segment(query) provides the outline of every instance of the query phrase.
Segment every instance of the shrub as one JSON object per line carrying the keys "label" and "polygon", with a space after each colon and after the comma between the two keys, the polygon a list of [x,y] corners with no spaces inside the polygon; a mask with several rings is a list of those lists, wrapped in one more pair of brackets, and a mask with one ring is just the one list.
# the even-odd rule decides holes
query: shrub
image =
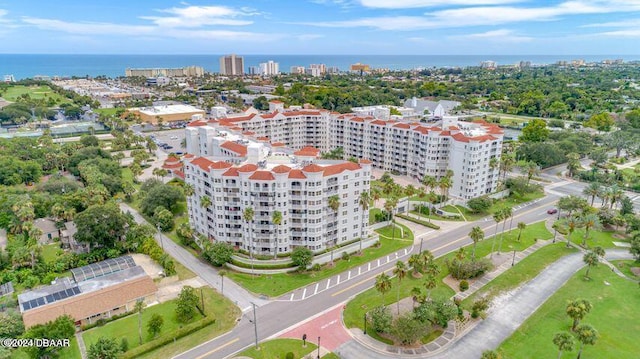
{"label": "shrub", "polygon": [[423,325],[420,321],[416,319],[413,313],[409,312],[395,319],[391,331],[392,335],[403,344],[408,345],[414,343],[427,334],[427,327]]}
{"label": "shrub", "polygon": [[106,320],[103,318],[101,318],[96,321],[96,326],[104,326],[106,324]]}
{"label": "shrub", "polygon": [[311,268],[312,271],[316,271],[317,272],[321,270],[321,265],[319,263],[315,263],[317,264],[314,264]]}
{"label": "shrub", "polygon": [[468,201],[467,204],[468,208],[474,213],[486,212],[491,207],[493,203],[493,199],[487,196],[482,196],[480,197],[474,198]]}
{"label": "shrub", "polygon": [[122,338],[120,345],[120,349],[123,353],[128,351],[129,347],[129,344],[127,338]]}
{"label": "shrub", "polygon": [[465,291],[469,289],[469,282],[466,280],[462,280],[461,282],[460,280],[459,287],[460,291],[464,292]]}
{"label": "shrub", "polygon": [[344,251],[343,253],[342,251],[342,260],[347,261],[351,260],[350,259],[350,254],[348,252]]}
{"label": "shrub", "polygon": [[441,228],[437,225],[430,222],[425,221],[418,219],[402,214],[397,214],[396,216],[409,221],[437,230]]}
{"label": "shrub", "polygon": [[229,244],[221,242],[216,242],[206,247],[203,253],[205,259],[215,266],[221,266],[231,261],[233,253],[233,247]]}
{"label": "shrub", "polygon": [[369,312],[368,318],[372,328],[377,332],[389,332],[391,328],[392,321],[392,317],[389,309],[385,306],[378,306]]}
{"label": "shrub", "polygon": [[294,359],[294,353],[292,352],[287,352],[285,356],[286,359]]}
{"label": "shrub", "polygon": [[475,301],[472,305],[472,310],[471,314],[472,318],[476,318],[479,316],[484,316],[485,313],[489,306],[489,300],[486,298],[480,298]]}
{"label": "shrub", "polygon": [[460,260],[454,257],[454,259],[444,261],[447,267],[453,278],[458,279],[469,279],[477,277],[483,274],[492,268],[492,263],[488,259],[484,258],[475,261],[469,260]]}

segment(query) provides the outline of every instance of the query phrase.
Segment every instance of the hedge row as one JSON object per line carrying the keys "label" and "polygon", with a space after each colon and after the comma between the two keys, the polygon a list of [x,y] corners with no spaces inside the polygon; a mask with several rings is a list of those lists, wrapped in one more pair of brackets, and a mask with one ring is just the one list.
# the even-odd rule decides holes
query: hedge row
{"label": "hedge row", "polygon": [[416,223],[437,230],[441,228],[438,225],[425,221],[418,219],[402,214],[396,214],[397,217]]}
{"label": "hedge row", "polygon": [[214,323],[216,318],[210,317],[206,317],[193,323],[192,323],[160,336],[156,339],[141,345],[130,350],[121,355],[120,358],[125,359],[134,358],[150,352],[156,349],[195,332]]}
{"label": "hedge row", "polygon": [[[270,270],[271,269],[280,269],[291,268],[295,267],[290,261],[289,263],[269,264],[254,264],[253,268],[256,269]],[[247,263],[233,259],[232,258],[231,263],[234,265],[243,268],[251,269],[252,267],[250,263]]]}

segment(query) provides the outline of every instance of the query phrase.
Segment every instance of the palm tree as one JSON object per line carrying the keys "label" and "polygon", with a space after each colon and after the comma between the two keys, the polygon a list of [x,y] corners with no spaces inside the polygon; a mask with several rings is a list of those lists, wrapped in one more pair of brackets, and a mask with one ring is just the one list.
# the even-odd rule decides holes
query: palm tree
{"label": "palm tree", "polygon": [[442,203],[446,203],[449,189],[451,188],[452,184],[452,180],[451,176],[446,175],[448,176],[441,177],[438,183],[438,187],[439,187],[441,191],[441,195],[443,196]]}
{"label": "palm tree", "polygon": [[415,253],[417,254],[413,254],[409,257],[408,262],[409,265],[412,269],[414,277],[418,275],[417,274],[422,272],[423,268],[423,257],[419,254]]}
{"label": "palm tree", "polygon": [[492,257],[493,253],[495,249],[496,240],[497,236],[497,232],[499,224],[503,219],[501,211],[495,211],[493,215],[493,219],[495,222],[495,227],[494,236],[492,241],[492,245],[490,257]]}
{"label": "palm tree", "polygon": [[601,191],[601,186],[600,184],[596,182],[591,182],[593,183],[590,183],[588,187],[587,187],[583,190],[583,194],[588,195],[586,196],[591,196],[591,206],[595,205],[594,204],[595,199]]}
{"label": "palm tree", "polygon": [[384,294],[390,290],[392,285],[389,277],[386,273],[382,272],[378,277],[377,275],[375,285],[376,290],[380,292],[382,295],[382,297],[383,307],[385,302]]}
{"label": "palm tree", "polygon": [[580,223],[577,217],[573,216],[572,216],[566,219],[566,226],[569,233],[567,237],[567,247],[570,247],[570,239],[572,235],[575,230],[580,224]]}
{"label": "palm tree", "polygon": [[601,258],[605,256],[605,251],[601,246],[597,246],[593,248],[592,251],[594,253],[599,257]]}
{"label": "palm tree", "polygon": [[395,209],[397,205],[397,199],[394,197],[390,198],[388,198],[385,202],[384,207],[387,212],[388,212],[389,216],[389,223],[392,227],[392,239],[395,239],[395,226],[393,223],[393,219]]}
{"label": "palm tree", "polygon": [[208,196],[202,196],[200,199],[200,206],[204,209],[205,209],[211,206],[212,202],[210,197]]}
{"label": "palm tree", "polygon": [[377,202],[381,197],[381,193],[379,188],[376,187],[371,189],[371,197],[374,203],[374,207],[377,203]]}
{"label": "palm tree", "polygon": [[[251,224],[253,221],[255,213],[252,207],[247,207],[243,212],[243,218],[247,224],[248,229],[249,241],[249,253],[251,258],[253,259],[252,252],[252,246],[253,248],[251,236],[252,238],[252,231]],[[252,266],[253,266],[253,260],[252,262]],[[252,267],[252,272],[253,272],[253,268]]]}
{"label": "palm tree", "polygon": [[429,276],[426,276],[424,285],[427,290],[427,299],[430,299],[431,290],[435,288],[437,285],[436,276],[432,275],[427,275]]}
{"label": "palm tree", "polygon": [[[337,218],[338,212],[340,205],[340,197],[337,195],[333,195],[328,198],[328,205],[331,210],[333,210],[335,222],[337,222]],[[335,246],[338,243],[334,243]]]}
{"label": "palm tree", "polygon": [[418,287],[413,287],[411,291],[411,293],[413,301],[413,307],[415,310],[415,305],[416,303],[422,295],[421,289]]}
{"label": "palm tree", "polygon": [[359,252],[362,253],[362,246],[363,238],[365,234],[365,227],[367,226],[368,218],[368,211],[371,200],[369,193],[370,192],[364,191],[360,194],[359,200],[359,204],[362,210],[362,221],[361,234],[359,244]]}
{"label": "palm tree", "polygon": [[484,239],[484,233],[482,229],[478,226],[474,226],[471,230],[469,234],[469,237],[473,240],[472,259],[473,260],[475,260],[476,246],[478,242]]}
{"label": "palm tree", "polygon": [[587,270],[585,274],[585,278],[589,279],[589,272],[592,266],[593,267],[597,267],[597,266],[599,262],[599,258],[597,254],[592,251],[586,253],[583,258],[584,263],[587,265]]}
{"label": "palm tree", "polygon": [[398,316],[400,313],[400,307],[399,298],[400,292],[401,282],[406,276],[408,270],[406,265],[402,260],[401,262],[400,260],[396,262],[396,265],[393,271],[393,272],[396,276],[398,280],[397,295],[397,308]]}
{"label": "palm tree", "polygon": [[568,159],[567,168],[569,172],[569,176],[572,177],[574,176],[577,170],[581,168],[581,165],[579,159],[580,158],[579,154],[573,152],[566,155],[567,159]]}
{"label": "palm tree", "polygon": [[502,212],[503,223],[502,232],[500,238],[499,247],[498,252],[501,252],[506,223],[507,218],[513,218],[512,208],[510,207],[506,207],[501,210]]}
{"label": "palm tree", "polygon": [[517,237],[517,242],[520,242],[521,238],[522,231],[527,228],[525,227],[527,226],[525,222],[520,222],[517,224],[517,228],[519,229],[518,239]]}
{"label": "palm tree", "polygon": [[624,191],[619,187],[617,185],[613,185],[610,189],[610,208],[613,209],[616,204],[621,200],[624,195]]}
{"label": "palm tree", "polygon": [[595,229],[599,227],[600,223],[598,216],[595,214],[585,214],[581,219],[582,224],[585,228],[585,235],[584,235],[582,244],[585,246],[591,229]]}
{"label": "palm tree", "polygon": [[[425,201],[422,199],[425,199],[427,197],[427,193],[423,187],[421,187],[417,189],[416,194],[420,200],[421,204],[421,208],[429,208],[425,206]],[[421,210],[418,211],[419,215],[423,214],[422,213]],[[431,222],[431,219],[429,215],[428,218],[429,222]]]}
{"label": "palm tree", "polygon": [[142,300],[137,300],[134,307],[134,312],[138,313],[138,325],[139,343],[142,344],[142,313],[146,305],[144,301]]}
{"label": "palm tree", "polygon": [[557,359],[560,359],[562,355],[563,351],[573,351],[575,343],[574,338],[570,333],[566,332],[560,332],[556,333],[553,339],[553,343],[558,347],[559,351]]}
{"label": "palm tree", "polygon": [[582,319],[589,313],[592,308],[592,304],[588,300],[584,299],[578,299],[571,301],[567,304],[566,311],[567,315],[573,320],[571,330],[575,332],[577,327]]}
{"label": "palm tree", "polygon": [[581,359],[581,355],[584,345],[594,345],[597,341],[599,335],[596,329],[592,326],[588,324],[584,324],[579,326],[576,330],[577,338],[580,343],[580,346],[578,354],[577,359]]}
{"label": "palm tree", "polygon": [[430,190],[428,191],[434,190],[437,185],[438,182],[437,179],[433,176],[426,175],[423,177],[422,184]]}
{"label": "palm tree", "polygon": [[192,196],[195,192],[194,186],[188,183],[186,183],[183,185],[183,189],[186,196],[188,197]]}
{"label": "palm tree", "polygon": [[[502,173],[502,181],[503,183],[506,178],[506,176],[508,172],[512,170],[515,163],[516,162],[514,157],[513,154],[509,153],[504,153],[501,157],[500,166],[500,170]],[[514,153],[516,152],[511,152]]]}
{"label": "palm tree", "polygon": [[607,204],[610,197],[610,192],[608,187],[600,186],[598,190],[598,193],[597,197],[598,197],[602,200],[601,205],[601,207],[606,207]]}
{"label": "palm tree", "polygon": [[[275,210],[272,215],[272,220],[273,224],[277,227],[282,223],[282,212]],[[277,248],[278,250],[277,243],[277,237],[275,243],[276,243],[276,247],[274,251],[274,259],[277,258]],[[277,231],[278,229],[276,227],[276,238],[277,236]]]}

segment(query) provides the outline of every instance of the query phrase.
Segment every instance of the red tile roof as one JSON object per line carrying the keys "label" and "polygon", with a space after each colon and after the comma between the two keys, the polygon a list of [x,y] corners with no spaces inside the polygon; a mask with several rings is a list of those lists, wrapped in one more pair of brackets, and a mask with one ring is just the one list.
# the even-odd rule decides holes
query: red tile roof
{"label": "red tile roof", "polygon": [[162,165],[162,168],[169,169],[175,169],[182,168],[182,163],[178,162],[174,162],[170,163],[166,162]]}
{"label": "red tile roof", "polygon": [[213,162],[210,166],[211,169],[224,169],[234,166],[230,163],[225,161],[220,161],[216,162]]}
{"label": "red tile roof", "polygon": [[225,172],[221,175],[224,176],[232,176],[236,177],[239,176],[238,171],[238,169],[234,167],[233,167],[231,168],[230,168]]}
{"label": "red tile roof", "polygon": [[174,175],[182,179],[185,179],[185,173],[180,170],[173,170]]}
{"label": "red tile roof", "polygon": [[427,134],[429,132],[428,128],[421,126],[419,126],[413,129],[413,130],[422,134]]}
{"label": "red tile roof", "polygon": [[246,164],[238,168],[238,171],[241,172],[252,172],[257,170],[258,168],[258,166],[254,164]]}
{"label": "red tile roof", "polygon": [[246,156],[247,154],[247,147],[241,144],[229,141],[227,141],[222,144],[219,146],[237,154],[242,157]]}
{"label": "red tile roof", "polygon": [[273,148],[274,147],[282,147],[287,146],[284,143],[280,142],[275,142],[271,144]]}
{"label": "red tile roof", "polygon": [[364,119],[359,117],[356,117],[349,119],[354,122],[358,122],[363,123],[364,121]]}
{"label": "red tile roof", "polygon": [[299,179],[305,179],[307,178],[305,174],[300,170],[296,169],[294,169],[289,172],[288,178]]}
{"label": "red tile roof", "polygon": [[324,171],[323,176],[328,177],[326,176],[331,176],[337,174],[338,174],[346,170],[351,170],[351,171],[360,169],[361,167],[359,164],[348,161],[343,163],[324,167]]}
{"label": "red tile roof", "polygon": [[257,140],[260,141],[268,141],[266,142],[270,141],[269,137],[263,136],[262,137],[258,137]]}
{"label": "red tile roof", "polygon": [[257,115],[255,114],[250,114],[245,116],[231,117],[229,117],[225,118],[225,121],[233,123],[236,122],[242,122],[250,120]]}
{"label": "red tile roof", "polygon": [[254,180],[275,180],[274,174],[269,171],[255,171],[249,178],[249,179]]}
{"label": "red tile roof", "polygon": [[188,153],[184,155],[185,160],[186,159],[193,158],[195,157],[195,155]]}
{"label": "red tile roof", "polygon": [[313,157],[317,156],[320,152],[320,150],[314,147],[310,146],[306,146],[295,152],[294,151],[294,155],[299,156],[313,156]]}
{"label": "red tile roof", "polygon": [[316,164],[311,164],[302,168],[302,171],[305,172],[320,172],[324,171],[324,168]]}
{"label": "red tile roof", "polygon": [[189,162],[195,166],[199,166],[202,169],[206,171],[208,171],[210,166],[215,162],[213,162],[203,157],[199,157]]}
{"label": "red tile roof", "polygon": [[393,125],[393,127],[405,129],[409,129],[411,126],[409,124],[405,123],[400,123]]}
{"label": "red tile roof", "polygon": [[279,113],[277,112],[273,112],[269,114],[264,114],[260,116],[264,119],[270,119],[276,117],[276,115]]}
{"label": "red tile roof", "polygon": [[386,122],[381,120],[375,120],[371,122],[372,125],[376,125],[385,126],[386,124]]}
{"label": "red tile roof", "polygon": [[272,172],[281,174],[290,172],[292,169],[289,167],[285,165],[278,165],[272,169]]}
{"label": "red tile roof", "polygon": [[187,124],[188,127],[196,127],[208,125],[207,124],[205,121],[196,120],[198,121],[194,121]]}
{"label": "red tile roof", "polygon": [[364,164],[372,164],[373,162],[367,159],[361,159],[360,158],[359,163]]}
{"label": "red tile roof", "polygon": [[255,134],[255,132],[249,131],[245,131],[241,133],[244,135],[251,136]]}

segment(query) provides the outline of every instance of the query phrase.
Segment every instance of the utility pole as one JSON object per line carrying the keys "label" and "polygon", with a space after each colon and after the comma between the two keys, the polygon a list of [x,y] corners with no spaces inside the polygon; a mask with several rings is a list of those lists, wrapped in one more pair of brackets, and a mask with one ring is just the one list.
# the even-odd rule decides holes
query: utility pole
{"label": "utility pole", "polygon": [[258,344],[258,333],[257,324],[256,307],[255,303],[251,302],[251,303],[253,306],[253,320],[254,324],[255,342],[255,348],[258,349],[259,349]]}
{"label": "utility pole", "polygon": [[158,234],[159,240],[160,238],[161,246],[161,247],[164,253],[163,239],[162,236],[160,229],[160,224],[157,224],[156,226]]}

